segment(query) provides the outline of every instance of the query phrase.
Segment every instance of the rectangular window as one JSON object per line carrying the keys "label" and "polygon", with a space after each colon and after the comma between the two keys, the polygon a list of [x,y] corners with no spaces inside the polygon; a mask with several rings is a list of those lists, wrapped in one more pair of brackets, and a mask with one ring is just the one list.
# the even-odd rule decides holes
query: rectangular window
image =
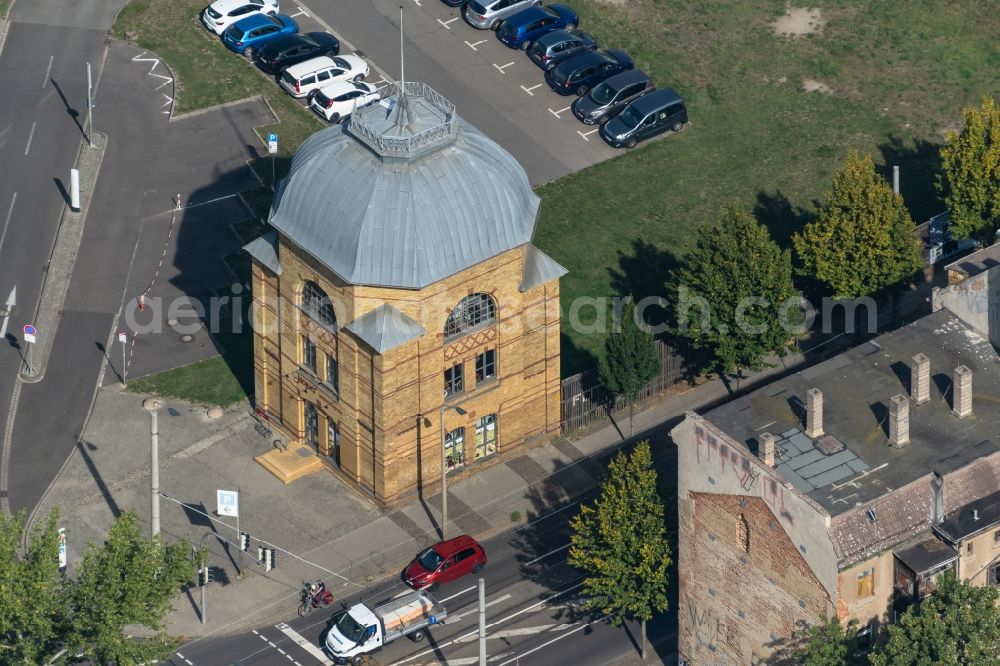
{"label": "rectangular window", "polygon": [[994,540],[994,547],[1000,547],[1000,530],[997,530],[994,534],[993,536]]}
{"label": "rectangular window", "polygon": [[874,568],[868,568],[857,575],[857,597],[861,599],[873,596],[874,592]]}
{"label": "rectangular window", "polygon": [[305,419],[305,438],[308,444],[314,446],[318,446],[319,434],[319,421],[317,408],[312,402],[305,401],[304,405]]}
{"label": "rectangular window", "polygon": [[331,418],[327,417],[327,437],[328,455],[339,469],[340,466],[340,453],[339,430],[335,421]]}
{"label": "rectangular window", "polygon": [[317,362],[316,347],[315,343],[306,336],[302,334],[301,338],[302,346],[302,366],[315,374],[317,370]]}
{"label": "rectangular window", "polygon": [[327,353],[326,358],[326,372],[325,383],[335,394],[339,394],[339,369],[337,359],[333,356]]}
{"label": "rectangular window", "polygon": [[974,542],[970,541],[966,543],[966,546],[965,551],[966,557],[972,557],[974,550],[973,543]]}
{"label": "rectangular window", "polygon": [[989,568],[988,573],[988,584],[995,586],[1000,587],[1000,564],[994,564]]}
{"label": "rectangular window", "polygon": [[477,419],[476,432],[476,439],[475,458],[478,459],[491,455],[497,452],[497,441],[496,418],[496,414],[491,414]]}
{"label": "rectangular window", "polygon": [[476,356],[476,382],[479,384],[496,378],[496,350],[488,350]]}
{"label": "rectangular window", "polygon": [[448,471],[464,464],[464,427],[460,427],[450,432],[445,435],[445,459]]}
{"label": "rectangular window", "polygon": [[445,398],[461,393],[464,389],[463,382],[463,364],[458,364],[445,370],[444,375],[444,392]]}

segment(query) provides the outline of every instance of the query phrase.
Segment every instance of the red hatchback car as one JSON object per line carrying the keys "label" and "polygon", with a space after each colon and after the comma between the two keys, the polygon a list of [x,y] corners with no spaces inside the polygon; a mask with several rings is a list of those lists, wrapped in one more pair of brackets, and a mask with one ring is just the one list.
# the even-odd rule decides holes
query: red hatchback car
{"label": "red hatchback car", "polygon": [[403,577],[406,584],[418,590],[435,589],[441,584],[455,580],[467,574],[480,572],[487,562],[485,551],[473,538],[466,534],[455,538],[437,543],[423,552],[405,569]]}

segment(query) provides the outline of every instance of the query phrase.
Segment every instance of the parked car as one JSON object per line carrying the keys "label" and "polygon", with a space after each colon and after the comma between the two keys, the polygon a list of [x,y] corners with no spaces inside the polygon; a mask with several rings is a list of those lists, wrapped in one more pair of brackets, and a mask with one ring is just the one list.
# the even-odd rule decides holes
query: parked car
{"label": "parked car", "polygon": [[500,41],[511,48],[518,49],[526,48],[534,40],[553,30],[565,28],[576,28],[579,23],[579,18],[573,10],[566,5],[558,4],[543,6],[535,6],[524,9],[504,20],[496,32]]}
{"label": "parked car", "polygon": [[379,101],[380,97],[377,87],[370,83],[358,81],[339,81],[320,88],[311,99],[310,108],[319,115],[330,122],[337,123],[348,117],[355,108],[360,108]]}
{"label": "parked car", "polygon": [[688,119],[686,107],[682,99],[673,89],[665,88],[643,95],[628,105],[616,116],[601,127],[600,134],[608,143],[617,148],[634,148],[638,142],[661,133],[669,129],[675,132],[680,131]]}
{"label": "parked car", "polygon": [[544,70],[551,69],[561,62],[580,53],[596,49],[598,45],[596,40],[586,32],[575,30],[557,30],[546,33],[530,44],[526,50],[527,55],[533,62]]}
{"label": "parked car", "polygon": [[268,43],[283,36],[298,32],[298,24],[290,17],[283,14],[268,15],[264,14],[255,14],[231,24],[223,33],[223,43],[231,50],[251,58],[256,50]]}
{"label": "parked car", "polygon": [[472,538],[466,534],[449,540],[440,542],[430,547],[417,556],[404,572],[403,577],[406,584],[418,590],[427,589],[433,590],[443,583],[455,580],[469,573],[478,573],[488,563],[484,549]]}
{"label": "parked car", "polygon": [[281,37],[266,44],[255,52],[254,56],[255,62],[259,68],[269,73],[276,74],[285,68],[322,55],[331,56],[338,55],[340,48],[339,40],[334,36],[324,32],[312,32],[303,34],[292,34]]}
{"label": "parked car", "polygon": [[458,7],[464,4],[467,0],[441,0],[447,5],[453,7]]}
{"label": "parked car", "polygon": [[228,26],[235,22],[252,14],[260,13],[271,14],[276,14],[279,8],[277,0],[217,0],[202,11],[201,20],[204,26],[217,35],[221,35]]}
{"label": "parked car", "polygon": [[631,69],[635,66],[627,53],[618,49],[600,49],[582,53],[567,59],[545,73],[545,80],[554,91],[563,95],[584,95],[595,85],[623,71]]}
{"label": "parked car", "polygon": [[578,98],[572,105],[572,112],[579,120],[588,125],[603,124],[616,115],[629,103],[654,90],[655,86],[648,75],[638,69],[631,69],[618,74],[593,87],[587,95]]}
{"label": "parked car", "polygon": [[520,11],[529,7],[541,5],[541,0],[468,0],[463,8],[462,15],[468,24],[478,29],[497,29],[505,19]]}
{"label": "parked car", "polygon": [[332,57],[322,56],[299,63],[283,70],[279,77],[279,85],[295,98],[305,97],[325,86],[335,82],[348,80],[361,81],[369,74],[369,66],[361,57],[352,54]]}

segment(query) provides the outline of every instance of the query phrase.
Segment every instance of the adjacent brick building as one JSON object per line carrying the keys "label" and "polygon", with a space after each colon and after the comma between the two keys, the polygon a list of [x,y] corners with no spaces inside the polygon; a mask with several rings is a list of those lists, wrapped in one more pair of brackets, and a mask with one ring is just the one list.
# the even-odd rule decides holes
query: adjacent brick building
{"label": "adjacent brick building", "polygon": [[[797,625],[833,616],[860,621],[863,631],[893,620],[910,604],[933,591],[936,578],[947,569],[977,584],[1000,584],[1000,358],[991,343],[995,303],[985,298],[992,288],[958,284],[935,294],[937,312],[701,415],[692,412],[671,432],[678,449],[680,655],[691,664],[760,664],[787,643]],[[965,322],[954,313],[979,312],[982,317]]]}
{"label": "adjacent brick building", "polygon": [[566,270],[530,244],[539,203],[522,168],[508,153],[458,116],[453,105],[424,84],[392,84],[382,104],[356,110],[350,122],[319,131],[303,143],[277,192],[268,222],[275,229],[245,247],[253,258],[255,398],[258,411],[294,440],[308,445],[332,472],[382,503],[392,502],[440,480],[443,416],[445,463],[452,471],[472,469],[559,431],[559,278]]}

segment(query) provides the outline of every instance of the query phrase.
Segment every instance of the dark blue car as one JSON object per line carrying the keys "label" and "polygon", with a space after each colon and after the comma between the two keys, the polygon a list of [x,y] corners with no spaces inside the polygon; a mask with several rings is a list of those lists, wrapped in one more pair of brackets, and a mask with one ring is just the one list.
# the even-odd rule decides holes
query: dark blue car
{"label": "dark blue car", "polygon": [[576,28],[579,23],[579,16],[570,8],[559,3],[545,6],[533,6],[518,12],[504,20],[497,32],[498,39],[506,45],[513,49],[527,48],[531,42],[551,31],[566,28]]}
{"label": "dark blue car", "polygon": [[255,14],[239,21],[228,27],[223,34],[223,43],[231,50],[250,58],[258,48],[282,36],[298,32],[298,25],[291,17],[283,14],[268,15],[264,14]]}
{"label": "dark blue car", "polygon": [[623,71],[635,68],[633,62],[626,52],[617,49],[600,49],[581,53],[562,62],[552,69],[545,72],[545,80],[552,90],[562,95],[584,95],[594,86]]}

